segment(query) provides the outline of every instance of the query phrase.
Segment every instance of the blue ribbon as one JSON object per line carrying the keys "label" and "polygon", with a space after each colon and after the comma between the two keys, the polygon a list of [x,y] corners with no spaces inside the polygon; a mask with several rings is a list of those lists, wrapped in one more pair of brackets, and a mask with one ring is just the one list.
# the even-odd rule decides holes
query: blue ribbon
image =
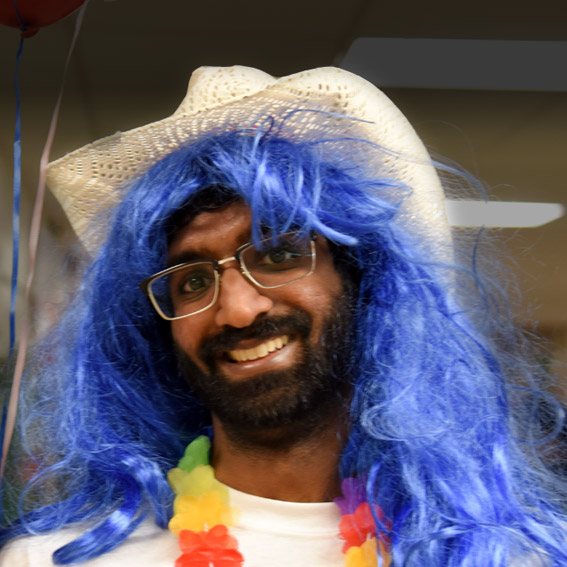
{"label": "blue ribbon", "polygon": [[12,358],[15,341],[15,317],[17,296],[18,286],[17,288],[19,260],[20,220],[21,178],[21,127],[20,104],[19,69],[23,48],[24,38],[20,38],[20,42],[16,60],[16,67],[14,79],[16,102],[15,135],[14,142],[14,167],[13,190],[12,238],[13,249],[12,262],[12,274],[11,285],[10,308],[9,316],[10,320],[10,340],[9,357]]}

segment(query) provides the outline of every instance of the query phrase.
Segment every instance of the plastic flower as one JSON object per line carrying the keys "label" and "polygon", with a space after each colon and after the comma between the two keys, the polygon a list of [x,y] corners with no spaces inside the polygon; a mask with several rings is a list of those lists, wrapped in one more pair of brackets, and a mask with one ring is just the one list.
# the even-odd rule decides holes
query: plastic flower
{"label": "plastic flower", "polygon": [[191,495],[198,496],[214,490],[219,492],[223,501],[228,502],[228,489],[214,478],[214,469],[208,465],[198,465],[190,472],[177,468],[171,469],[167,475],[168,482],[174,493],[179,496]]}
{"label": "plastic flower", "polygon": [[342,552],[346,553],[351,547],[357,547],[362,545],[370,537],[374,537],[376,529],[370,506],[367,502],[363,502],[358,507],[354,513],[342,516],[339,526],[339,530],[342,537],[345,541]]}
{"label": "plastic flower", "polygon": [[189,444],[185,450],[184,455],[178,463],[178,467],[184,471],[191,472],[197,465],[208,465],[209,463],[210,439],[205,436],[199,436],[194,441]]}
{"label": "plastic flower", "polygon": [[356,478],[350,477],[342,480],[341,485],[342,497],[335,498],[334,501],[340,509],[342,515],[353,514],[361,504],[366,501],[366,477]]}
{"label": "plastic flower", "polygon": [[[342,549],[345,554],[352,546],[360,546],[370,538],[376,536],[376,527],[369,502],[364,502],[359,505],[354,513],[342,516],[339,526],[340,536],[346,541]],[[375,505],[374,511],[379,520],[385,524],[388,529],[390,529],[390,522],[386,520],[381,508]],[[389,543],[388,537],[384,533],[380,532],[378,536],[381,542],[385,544]]]}
{"label": "plastic flower", "polygon": [[382,567],[389,567],[391,563],[391,560],[385,545],[379,540],[377,549],[377,538],[371,538],[363,543],[361,546],[351,547],[345,552],[345,567],[376,567],[377,563],[377,553],[379,552],[382,559]]}
{"label": "plastic flower", "polygon": [[182,553],[175,563],[175,567],[241,567],[243,563],[243,556],[237,549],[237,542],[235,538],[229,535],[228,530],[225,525],[217,525],[210,530],[205,532],[201,531],[197,532],[186,530],[181,531],[179,539],[179,543]]}
{"label": "plastic flower", "polygon": [[187,495],[183,496],[179,496],[175,499],[174,508],[175,514],[169,522],[169,528],[175,535],[179,534],[181,530],[202,531],[218,524],[234,525],[237,514],[236,510],[227,505],[220,496],[219,492],[215,490],[206,493],[200,496]]}

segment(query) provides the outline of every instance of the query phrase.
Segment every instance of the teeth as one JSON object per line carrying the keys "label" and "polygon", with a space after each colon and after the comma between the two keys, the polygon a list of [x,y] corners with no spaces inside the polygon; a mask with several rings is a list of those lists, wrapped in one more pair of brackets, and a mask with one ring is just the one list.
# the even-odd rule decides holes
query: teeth
{"label": "teeth", "polygon": [[231,359],[240,362],[259,359],[264,357],[271,353],[284,347],[288,342],[290,338],[286,335],[269,340],[251,349],[241,349],[229,351],[229,355]]}

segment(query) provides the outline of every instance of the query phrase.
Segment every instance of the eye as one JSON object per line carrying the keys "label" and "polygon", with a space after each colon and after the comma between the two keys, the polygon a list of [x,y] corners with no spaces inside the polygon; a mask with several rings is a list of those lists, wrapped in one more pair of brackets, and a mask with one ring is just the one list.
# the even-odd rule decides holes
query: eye
{"label": "eye", "polygon": [[173,302],[180,301],[193,301],[199,299],[215,287],[215,278],[213,270],[206,266],[199,266],[192,266],[172,275],[170,283],[171,295]]}
{"label": "eye", "polygon": [[297,252],[296,252],[282,248],[273,248],[266,253],[264,257],[264,262],[268,264],[280,264],[291,261],[297,256]]}
{"label": "eye", "polygon": [[203,275],[193,275],[186,279],[183,284],[181,290],[190,293],[199,291],[211,284],[209,283]]}
{"label": "eye", "polygon": [[296,249],[292,244],[286,244],[275,247],[266,249],[261,252],[256,253],[254,259],[247,264],[250,269],[255,271],[270,272],[278,272],[290,270],[295,268],[304,261],[304,254]]}
{"label": "eye", "polygon": [[308,273],[312,267],[313,259],[311,241],[304,238],[298,238],[294,232],[277,237],[276,239],[270,238],[263,240],[257,248],[250,244],[241,253],[240,259],[246,269],[260,285],[268,287],[282,285],[282,280],[296,279],[303,276],[303,272]]}

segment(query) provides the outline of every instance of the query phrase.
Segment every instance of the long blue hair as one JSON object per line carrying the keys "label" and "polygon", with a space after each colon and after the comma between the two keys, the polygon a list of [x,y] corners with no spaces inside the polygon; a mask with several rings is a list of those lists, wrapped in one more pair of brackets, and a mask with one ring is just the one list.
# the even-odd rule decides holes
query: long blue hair
{"label": "long blue hair", "polygon": [[379,504],[390,523],[378,526],[390,535],[395,566],[441,567],[508,566],[509,557],[540,553],[550,558],[550,565],[567,565],[567,541],[561,509],[566,497],[565,485],[545,469],[537,449],[546,432],[539,426],[538,409],[543,396],[535,391],[535,369],[520,351],[521,341],[472,263],[459,267],[445,255],[435,253],[435,244],[417,240],[415,232],[399,221],[399,209],[413,189],[389,178],[364,174],[344,158],[330,159],[324,143],[296,143],[269,133],[234,131],[202,138],[162,159],[131,187],[112,214],[111,229],[104,245],[85,273],[75,300],[50,336],[39,345],[22,402],[21,435],[25,461],[34,471],[19,496],[17,519],[2,532],[4,541],[21,534],[41,533],[79,522],[91,526],[83,535],[55,552],[54,563],[64,565],[93,558],[115,548],[149,515],[164,529],[171,514],[172,496],[164,475],[177,461],[187,443],[211,425],[208,413],[187,391],[176,364],[168,324],[157,316],[137,283],[164,268],[172,219],[205,189],[239,196],[252,208],[254,239],[264,226],[281,233],[291,229],[321,232],[340,251],[341,265],[357,273],[360,283],[353,325],[355,340],[351,358],[345,361],[354,377],[350,435],[340,465],[341,476],[367,477],[368,500]]}

